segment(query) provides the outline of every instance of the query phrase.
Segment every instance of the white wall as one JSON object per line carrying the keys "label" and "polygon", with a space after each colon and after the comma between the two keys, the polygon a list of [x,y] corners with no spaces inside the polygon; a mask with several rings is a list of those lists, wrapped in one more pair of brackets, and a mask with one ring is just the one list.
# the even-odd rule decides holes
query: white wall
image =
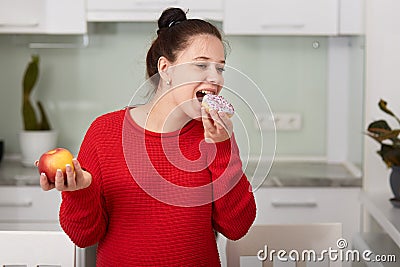
{"label": "white wall", "polygon": [[[377,119],[387,119],[389,124],[393,127],[398,127],[397,123],[378,109],[378,101],[382,98],[386,100],[389,106],[396,114],[400,114],[400,13],[400,1],[396,0],[372,0],[367,1],[366,12],[366,88],[365,111],[365,126]],[[386,191],[389,197],[391,194],[388,180],[389,172],[379,155],[375,154],[379,148],[379,144],[369,138],[364,138],[364,155],[365,189],[369,191]]]}

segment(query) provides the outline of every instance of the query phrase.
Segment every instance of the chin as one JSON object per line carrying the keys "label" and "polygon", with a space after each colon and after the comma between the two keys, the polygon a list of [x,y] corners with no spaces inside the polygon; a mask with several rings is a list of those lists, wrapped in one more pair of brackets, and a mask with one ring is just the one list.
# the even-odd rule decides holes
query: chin
{"label": "chin", "polygon": [[193,119],[200,121],[202,120],[201,115],[201,104],[196,98],[196,102],[193,101],[190,106],[186,106],[185,111],[184,111],[188,117],[189,116],[192,120]]}

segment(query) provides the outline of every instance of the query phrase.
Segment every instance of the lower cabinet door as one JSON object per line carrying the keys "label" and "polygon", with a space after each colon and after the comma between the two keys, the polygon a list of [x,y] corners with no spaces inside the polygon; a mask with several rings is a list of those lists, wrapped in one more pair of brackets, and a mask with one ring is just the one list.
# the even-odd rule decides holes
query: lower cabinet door
{"label": "lower cabinet door", "polygon": [[[360,217],[361,209],[359,200],[360,188],[306,188],[302,187],[290,188],[265,187],[257,189],[254,193],[257,206],[257,215],[254,224],[297,224],[320,223],[342,223],[342,236],[347,242],[348,249],[352,247],[351,241],[353,236],[360,231]],[[227,240],[223,235],[219,234],[217,242],[219,252],[222,266],[226,266],[226,253],[225,249]],[[346,267],[351,266],[351,262],[343,262],[341,266]]]}
{"label": "lower cabinet door", "polygon": [[301,223],[324,223],[335,222],[342,223],[343,235],[341,236],[350,242],[353,234],[359,232],[360,226],[360,213],[361,211],[359,199],[360,188],[277,188],[260,188],[255,192],[255,196],[257,205],[257,216],[254,224],[278,224]]}

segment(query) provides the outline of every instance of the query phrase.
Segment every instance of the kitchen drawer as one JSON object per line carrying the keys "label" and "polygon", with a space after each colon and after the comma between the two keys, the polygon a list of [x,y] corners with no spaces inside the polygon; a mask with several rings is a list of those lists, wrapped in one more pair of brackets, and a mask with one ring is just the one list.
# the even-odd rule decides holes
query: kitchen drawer
{"label": "kitchen drawer", "polygon": [[62,229],[59,223],[57,222],[53,222],[49,223],[45,222],[41,222],[21,223],[12,222],[4,223],[0,222],[0,230],[3,231],[62,231]]}
{"label": "kitchen drawer", "polygon": [[360,192],[360,188],[259,188],[255,193],[257,208],[257,216],[254,224],[274,224],[336,222],[342,223],[343,227],[343,237],[350,242],[351,238],[360,228],[360,214],[361,210],[358,198]]}
{"label": "kitchen drawer", "polygon": [[8,186],[2,186],[0,189],[0,223],[4,223],[15,222],[19,223],[28,222],[58,222],[59,215],[58,214],[61,201],[61,194],[58,190],[44,191],[39,187],[32,186],[28,187]]}

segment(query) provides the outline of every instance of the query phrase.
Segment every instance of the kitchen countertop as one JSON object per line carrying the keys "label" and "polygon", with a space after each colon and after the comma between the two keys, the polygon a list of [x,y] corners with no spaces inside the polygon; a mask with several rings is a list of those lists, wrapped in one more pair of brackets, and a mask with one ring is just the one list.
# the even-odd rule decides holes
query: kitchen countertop
{"label": "kitchen countertop", "polygon": [[[306,161],[275,161],[268,173],[269,164],[260,162],[255,177],[259,185],[262,181],[261,187],[265,187],[362,187],[362,180],[360,168],[349,163],[333,163]],[[250,181],[255,173],[256,163],[249,162],[246,167],[245,172]],[[254,188],[255,182],[251,182]]]}
{"label": "kitchen countertop", "polygon": [[39,178],[40,176],[37,169],[34,166],[30,167],[24,167],[19,160],[12,159],[4,159],[0,164],[0,186],[39,186]]}
{"label": "kitchen countertop", "polygon": [[[246,164],[245,172],[249,180],[253,181],[252,185],[258,182],[259,185],[261,182],[263,187],[361,187],[362,183],[360,172],[357,167],[347,164],[319,162],[295,161],[282,161],[284,162],[275,161],[268,173],[269,164],[263,163],[258,164],[256,175],[253,180],[253,176],[257,166],[255,162],[250,162]],[[24,167],[18,160],[12,159],[4,159],[0,166],[0,186],[39,186],[39,175],[36,167]]]}

